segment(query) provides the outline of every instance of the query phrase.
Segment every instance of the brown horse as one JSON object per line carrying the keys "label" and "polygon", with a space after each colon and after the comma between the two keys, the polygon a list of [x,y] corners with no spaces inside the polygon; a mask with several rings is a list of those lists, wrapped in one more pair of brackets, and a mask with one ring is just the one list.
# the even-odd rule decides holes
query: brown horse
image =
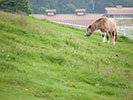
{"label": "brown horse", "polygon": [[94,31],[100,29],[102,33],[103,40],[103,44],[105,41],[105,37],[104,33],[106,32],[106,35],[108,42],[109,45],[109,34],[111,36],[112,42],[111,42],[114,46],[115,44],[115,43],[117,40],[117,25],[115,20],[111,18],[109,18],[103,17],[105,18],[101,18],[97,20],[92,24],[88,26],[86,36],[90,36],[93,32],[94,34]]}

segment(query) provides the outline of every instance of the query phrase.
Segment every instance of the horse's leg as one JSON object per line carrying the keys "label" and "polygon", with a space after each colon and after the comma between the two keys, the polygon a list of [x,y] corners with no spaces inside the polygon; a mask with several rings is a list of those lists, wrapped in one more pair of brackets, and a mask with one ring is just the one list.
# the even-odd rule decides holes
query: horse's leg
{"label": "horse's leg", "polygon": [[108,45],[110,43],[109,40],[109,38],[110,32],[106,31],[106,36]]}
{"label": "horse's leg", "polygon": [[103,33],[102,31],[103,43],[105,43],[106,42],[105,37],[104,31]]}
{"label": "horse's leg", "polygon": [[115,45],[115,39],[116,37],[115,36],[116,32],[113,32],[113,39],[114,37],[113,41],[113,45]]}
{"label": "horse's leg", "polygon": [[111,35],[112,40],[111,44],[115,45],[115,32],[112,32]]}
{"label": "horse's leg", "polygon": [[109,34],[106,35],[107,39],[107,43],[109,44],[110,43],[109,40]]}

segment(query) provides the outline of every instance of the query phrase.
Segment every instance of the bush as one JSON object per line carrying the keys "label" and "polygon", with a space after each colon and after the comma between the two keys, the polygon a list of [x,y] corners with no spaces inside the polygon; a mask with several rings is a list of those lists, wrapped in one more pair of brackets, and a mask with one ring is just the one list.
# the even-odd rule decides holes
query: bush
{"label": "bush", "polygon": [[29,6],[29,1],[27,0],[0,0],[0,10],[7,12],[16,13],[18,13],[23,12],[27,14],[31,14],[32,12],[32,11]]}

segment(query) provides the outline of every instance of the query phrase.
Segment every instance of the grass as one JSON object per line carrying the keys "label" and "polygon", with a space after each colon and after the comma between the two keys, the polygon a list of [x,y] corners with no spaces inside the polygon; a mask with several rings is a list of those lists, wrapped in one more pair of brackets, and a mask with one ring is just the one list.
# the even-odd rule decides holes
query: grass
{"label": "grass", "polygon": [[17,15],[13,15],[8,13],[0,12],[0,100],[132,100],[133,98],[133,51],[133,41],[123,36],[118,36],[118,41],[115,46],[110,45],[101,43],[102,39],[101,35],[97,33],[93,34],[90,38],[84,37],[85,30],[83,30],[58,24],[45,20],[41,20],[30,17],[28,17]]}
{"label": "grass", "polygon": [[133,25],[133,19],[124,19],[120,20],[117,20],[117,24],[120,26],[127,26],[132,27]]}

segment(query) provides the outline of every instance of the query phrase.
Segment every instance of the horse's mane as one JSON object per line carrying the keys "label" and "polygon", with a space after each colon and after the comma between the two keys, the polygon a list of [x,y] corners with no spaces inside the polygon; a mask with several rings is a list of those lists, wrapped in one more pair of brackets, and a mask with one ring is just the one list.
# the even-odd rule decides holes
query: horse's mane
{"label": "horse's mane", "polygon": [[108,18],[104,17],[102,18],[101,18],[95,21],[94,23],[98,24],[105,23],[106,23],[107,19]]}
{"label": "horse's mane", "polygon": [[104,18],[99,18],[101,19],[98,19],[94,22],[98,22],[102,20]]}

